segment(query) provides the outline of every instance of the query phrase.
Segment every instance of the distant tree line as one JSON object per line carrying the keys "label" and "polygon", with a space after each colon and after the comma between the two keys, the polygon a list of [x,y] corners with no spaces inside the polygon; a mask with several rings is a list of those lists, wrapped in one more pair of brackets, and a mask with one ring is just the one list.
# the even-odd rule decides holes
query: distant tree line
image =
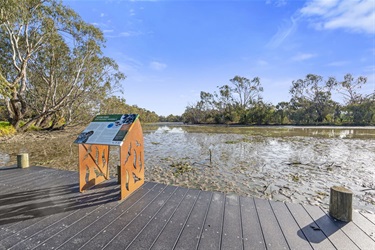
{"label": "distant tree line", "polygon": [[102,114],[139,114],[139,118],[141,122],[146,123],[152,123],[157,122],[159,121],[159,117],[155,112],[147,110],[148,109],[141,108],[136,105],[130,105],[126,104],[126,102],[124,98],[112,96],[108,98],[107,98],[100,104],[99,113]]}
{"label": "distant tree line", "polygon": [[[200,95],[200,99],[197,103],[188,106],[182,116],[184,122],[195,124],[203,123],[226,124],[230,124],[235,123],[239,124],[260,125],[279,124],[312,125],[375,125],[375,92],[368,94],[364,94],[360,92],[361,88],[366,84],[367,79],[364,77],[355,78],[350,74],[345,75],[343,80],[339,81],[332,77],[324,80],[322,76],[312,74],[308,74],[304,79],[300,79],[293,81],[289,91],[291,98],[288,103],[286,100],[275,105],[263,101],[262,95],[263,89],[259,78],[248,79],[240,76],[236,76],[230,80],[230,85],[224,85],[218,88],[218,92],[210,93],[202,91]],[[332,99],[333,92],[342,98],[343,104]]]}

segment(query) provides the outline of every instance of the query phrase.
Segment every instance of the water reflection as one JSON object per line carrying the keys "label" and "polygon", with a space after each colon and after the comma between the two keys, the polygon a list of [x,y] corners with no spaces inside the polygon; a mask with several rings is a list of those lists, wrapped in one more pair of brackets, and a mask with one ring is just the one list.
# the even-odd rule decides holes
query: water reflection
{"label": "water reflection", "polygon": [[158,127],[156,131],[153,133],[184,133],[187,132],[182,129],[183,128],[177,127],[171,128],[167,126],[161,126],[163,127]]}
{"label": "water reflection", "polygon": [[256,135],[268,137],[285,137],[302,136],[326,138],[336,138],[359,139],[375,139],[375,127],[309,127],[287,126],[263,126],[259,127],[239,126],[211,125],[189,125],[168,123],[168,125],[148,124],[143,125],[144,133],[152,133],[158,131],[166,132],[170,131],[175,132],[200,133],[218,133],[252,135]]}

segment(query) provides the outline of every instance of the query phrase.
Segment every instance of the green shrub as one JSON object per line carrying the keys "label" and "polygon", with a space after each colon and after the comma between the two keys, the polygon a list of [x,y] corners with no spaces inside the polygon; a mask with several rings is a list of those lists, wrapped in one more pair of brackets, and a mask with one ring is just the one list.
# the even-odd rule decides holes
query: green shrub
{"label": "green shrub", "polygon": [[16,130],[13,126],[8,123],[10,122],[0,121],[0,137],[12,135],[16,134]]}

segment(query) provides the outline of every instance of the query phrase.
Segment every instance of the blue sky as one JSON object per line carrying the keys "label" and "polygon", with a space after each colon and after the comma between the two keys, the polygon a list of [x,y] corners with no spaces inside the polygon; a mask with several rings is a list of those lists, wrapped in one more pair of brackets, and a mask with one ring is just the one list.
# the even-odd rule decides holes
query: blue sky
{"label": "blue sky", "polygon": [[107,41],[104,51],[105,55],[115,59],[121,70],[127,77],[123,82],[124,97],[129,105],[135,104],[161,115],[181,115],[187,106],[199,100],[200,91],[213,92],[237,75],[249,78],[260,77],[264,90],[263,99],[274,104],[290,100],[289,90],[293,80],[303,78],[310,73],[321,75],[326,79],[331,76],[341,80],[346,73],[350,73],[354,76],[365,76],[369,79],[363,92],[369,93],[375,90],[375,0],[310,0],[306,1],[288,0],[152,0],[147,1],[135,0],[131,1],[111,0],[62,0],[71,7],[87,22],[94,24],[103,31]]}

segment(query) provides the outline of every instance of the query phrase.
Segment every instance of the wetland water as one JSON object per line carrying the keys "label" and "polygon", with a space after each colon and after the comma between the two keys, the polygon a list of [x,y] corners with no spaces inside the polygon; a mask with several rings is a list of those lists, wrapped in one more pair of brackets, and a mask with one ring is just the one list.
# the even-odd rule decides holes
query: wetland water
{"label": "wetland water", "polygon": [[[328,208],[330,186],[341,185],[351,189],[354,193],[353,205],[355,209],[375,212],[375,128],[361,127],[354,128],[340,127],[237,127],[215,126],[196,126],[168,124],[143,125],[145,137],[145,159],[150,179],[170,184],[176,184],[206,190],[215,190],[291,202],[318,205]],[[183,174],[176,173],[176,166],[182,166]]]}

